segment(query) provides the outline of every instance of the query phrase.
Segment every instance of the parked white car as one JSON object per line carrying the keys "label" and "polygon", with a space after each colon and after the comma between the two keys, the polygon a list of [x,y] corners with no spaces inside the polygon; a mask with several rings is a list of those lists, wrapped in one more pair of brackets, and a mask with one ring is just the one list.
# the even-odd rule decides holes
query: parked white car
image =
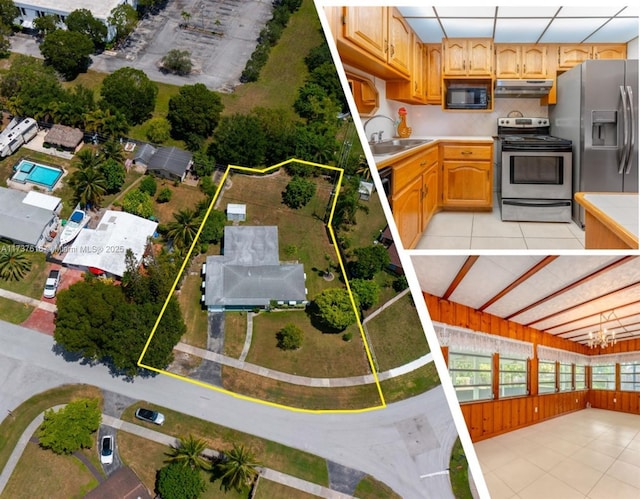
{"label": "parked white car", "polygon": [[60,270],[51,270],[45,283],[43,295],[46,298],[51,298],[55,297],[57,289],[59,285],[60,281]]}
{"label": "parked white car", "polygon": [[113,436],[109,435],[104,435],[101,440],[100,453],[100,462],[103,464],[113,464],[114,445],[114,441]]}

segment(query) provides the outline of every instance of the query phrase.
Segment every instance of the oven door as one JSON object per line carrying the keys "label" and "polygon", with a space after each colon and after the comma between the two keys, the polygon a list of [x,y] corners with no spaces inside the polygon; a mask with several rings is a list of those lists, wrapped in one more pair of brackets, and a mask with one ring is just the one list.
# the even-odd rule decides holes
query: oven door
{"label": "oven door", "polygon": [[502,151],[502,198],[535,199],[572,199],[572,152],[536,151]]}

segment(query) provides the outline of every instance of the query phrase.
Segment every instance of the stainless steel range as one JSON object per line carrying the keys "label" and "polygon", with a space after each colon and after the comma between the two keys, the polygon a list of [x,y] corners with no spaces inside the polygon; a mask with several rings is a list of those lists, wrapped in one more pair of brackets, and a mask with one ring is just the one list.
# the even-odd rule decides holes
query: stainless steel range
{"label": "stainless steel range", "polygon": [[501,217],[503,221],[571,222],[572,194],[572,141],[549,135],[549,118],[520,118],[498,118],[497,157],[501,180],[501,189],[499,193],[501,209]]}

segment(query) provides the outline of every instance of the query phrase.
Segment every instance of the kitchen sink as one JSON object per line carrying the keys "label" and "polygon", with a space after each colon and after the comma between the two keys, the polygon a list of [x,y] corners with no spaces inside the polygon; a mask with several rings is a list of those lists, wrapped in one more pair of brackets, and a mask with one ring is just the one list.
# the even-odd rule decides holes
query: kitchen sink
{"label": "kitchen sink", "polygon": [[375,155],[393,154],[399,152],[431,142],[434,139],[404,139],[393,139],[377,143],[369,144],[372,152]]}

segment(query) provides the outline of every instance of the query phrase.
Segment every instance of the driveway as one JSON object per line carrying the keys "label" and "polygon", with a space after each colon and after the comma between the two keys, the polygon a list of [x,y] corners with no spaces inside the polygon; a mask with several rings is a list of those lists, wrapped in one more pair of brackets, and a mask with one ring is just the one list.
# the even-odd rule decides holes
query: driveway
{"label": "driveway", "polygon": [[[135,399],[146,400],[200,418],[297,448],[371,475],[387,484],[404,498],[452,498],[447,471],[451,447],[457,434],[441,387],[404,401],[392,404],[385,409],[355,414],[320,414],[298,413],[244,400],[165,376],[158,376],[129,382],[112,376],[106,367],[99,365],[93,367],[76,362],[66,362],[63,358],[52,353],[53,339],[22,327],[0,321],[0,420],[7,416],[9,411],[34,394],[64,383],[88,383]],[[475,477],[481,493],[488,497],[482,477]],[[468,456],[472,463],[476,456]]]}

